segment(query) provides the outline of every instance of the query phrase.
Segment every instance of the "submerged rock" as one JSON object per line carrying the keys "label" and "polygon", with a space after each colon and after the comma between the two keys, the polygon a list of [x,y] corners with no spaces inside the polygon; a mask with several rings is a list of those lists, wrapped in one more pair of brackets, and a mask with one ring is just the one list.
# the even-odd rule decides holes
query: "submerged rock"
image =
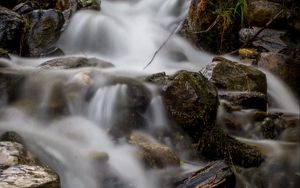
{"label": "submerged rock", "polygon": [[165,145],[157,143],[155,140],[144,134],[135,132],[130,137],[129,143],[138,147],[139,149],[138,154],[141,159],[147,168],[163,168],[173,166],[179,166],[180,162],[179,158],[172,149]]}
{"label": "submerged rock", "polygon": [[0,48],[2,48],[8,51],[9,52],[19,54],[20,51],[21,37],[23,31],[24,23],[25,23],[22,17],[18,14],[6,8],[0,6]]}
{"label": "submerged rock", "polygon": [[266,95],[267,91],[266,75],[262,72],[253,67],[240,64],[236,62],[231,61],[221,57],[213,58],[213,62],[202,69],[201,71],[219,90],[236,91],[244,91],[259,92]]}
{"label": "submerged rock", "polygon": [[47,169],[43,167],[39,166],[19,165],[7,168],[0,171],[0,187],[3,188],[25,188],[44,187],[59,188],[60,186],[58,176],[54,174]]}
{"label": "submerged rock", "polygon": [[52,46],[57,40],[60,34],[63,25],[65,21],[63,14],[59,11],[52,9],[46,10],[35,10],[27,14],[26,15],[29,24],[27,33],[25,39],[24,49],[22,50],[22,54],[26,56],[43,56],[51,53],[57,49]]}
{"label": "submerged rock", "polygon": [[96,58],[75,57],[61,57],[63,58],[59,58],[53,59],[41,64],[42,65],[38,66],[44,69],[69,69],[87,67],[93,67],[104,68],[108,68],[115,67],[111,63],[100,60]]}
{"label": "submerged rock", "polygon": [[184,177],[178,177],[175,179],[182,179],[180,180],[176,180],[175,184],[174,182],[174,187],[179,188],[199,188],[204,187],[215,188],[222,187],[226,188],[235,187],[235,176],[230,167],[222,161],[217,161],[209,164],[203,168],[195,172],[189,173],[185,175],[182,176]]}

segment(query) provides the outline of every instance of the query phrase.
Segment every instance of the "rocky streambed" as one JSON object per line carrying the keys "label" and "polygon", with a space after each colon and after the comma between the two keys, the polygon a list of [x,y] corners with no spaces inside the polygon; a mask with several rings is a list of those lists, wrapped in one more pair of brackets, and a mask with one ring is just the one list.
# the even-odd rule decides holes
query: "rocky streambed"
{"label": "rocky streambed", "polygon": [[[143,1],[124,2],[114,1],[101,1],[63,0],[41,1],[28,0],[3,2],[0,7],[0,57],[0,121],[1,140],[0,145],[0,187],[65,187],[146,187],[298,187],[300,183],[299,138],[300,131],[298,78],[299,74],[299,41],[298,15],[299,3],[295,1],[213,1],[204,0],[185,3],[176,0],[147,2]],[[176,25],[183,24],[174,41],[160,40],[169,44],[156,47],[153,57],[163,61],[174,61],[175,71],[162,67],[149,72],[123,70],[126,58],[123,53],[116,59],[102,55],[103,49],[99,49],[100,56],[82,53],[68,54],[64,45],[59,45],[61,34],[69,36],[77,23],[79,27],[88,25],[71,20],[78,10],[83,9],[82,18],[96,19],[90,25],[92,34],[102,34],[92,30],[92,24],[101,23],[103,28],[112,26],[98,19],[99,10],[109,20],[110,10],[121,10],[116,15],[133,15],[122,10],[127,4],[137,11],[137,17],[145,14],[152,11],[160,17],[152,23],[181,19]],[[196,58],[189,53],[204,53],[184,45],[182,35],[197,48],[208,50],[218,55],[205,55],[206,59]],[[193,62],[198,61],[201,67],[194,65],[182,70],[185,61]],[[104,32],[104,42],[116,42],[109,38],[109,32]],[[273,73],[287,84],[291,91],[278,79],[273,77],[268,71]],[[116,18],[117,22],[128,30],[126,23]],[[183,10],[187,7],[188,15],[180,17]],[[80,40],[83,48],[91,41]],[[116,45],[106,47],[121,46],[123,41],[117,41]],[[221,54],[232,51],[231,56]],[[131,33],[122,36],[125,40]],[[176,49],[178,43],[184,46]],[[111,53],[114,58],[119,53]],[[128,43],[128,48],[129,55],[131,47]],[[100,43],[95,38],[93,43]],[[161,52],[163,57],[156,57]]]}

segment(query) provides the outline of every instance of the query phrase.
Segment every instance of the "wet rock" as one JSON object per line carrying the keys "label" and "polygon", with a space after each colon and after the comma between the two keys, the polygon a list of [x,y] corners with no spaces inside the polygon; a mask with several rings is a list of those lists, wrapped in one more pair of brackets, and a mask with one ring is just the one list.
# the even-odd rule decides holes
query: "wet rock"
{"label": "wet rock", "polygon": [[0,6],[0,48],[2,48],[6,50],[11,53],[14,53],[19,54],[20,50],[21,39],[21,35],[23,31],[24,23],[25,23],[22,17],[18,14],[10,10]]}
{"label": "wet rock", "polygon": [[226,59],[221,57],[213,58],[213,62],[202,69],[201,71],[219,90],[236,91],[246,91],[259,92],[266,95],[267,90],[266,75],[262,72],[258,70],[253,67],[240,64]]}
{"label": "wet rock", "polygon": [[99,10],[101,9],[100,6],[101,1],[97,0],[77,0],[78,4],[78,6],[77,4],[78,9],[88,9]]}
{"label": "wet rock", "polygon": [[171,148],[170,148],[165,145],[157,143],[153,138],[144,134],[135,132],[130,137],[129,143],[138,147],[140,149],[139,150],[138,154],[141,159],[147,168],[164,168],[170,166],[179,166],[180,162],[180,160],[178,156],[174,153]]}
{"label": "wet rock", "polygon": [[178,177],[177,179],[183,178],[182,179],[175,182],[173,187],[180,188],[195,188],[208,187],[212,188],[223,187],[235,187],[235,176],[230,167],[222,161],[217,161],[209,164],[203,168],[195,172],[194,172],[184,175],[186,177]]}
{"label": "wet rock", "polygon": [[201,153],[205,157],[212,160],[221,159],[225,159],[228,163],[238,165],[238,166],[249,167],[259,166],[263,161],[263,157],[260,151],[255,148],[255,147],[247,145],[238,141],[234,138],[225,133],[220,128],[216,127],[208,131],[203,132],[199,140],[198,145],[198,149]]}
{"label": "wet rock", "polygon": [[[288,44],[284,41],[283,42],[282,37],[287,33],[284,31],[277,30],[271,29],[265,29],[256,37],[255,37],[251,44],[255,47],[261,49],[261,51],[265,50],[266,51],[274,52],[278,52],[286,48],[287,48]],[[240,41],[245,42],[253,38],[253,36],[262,28],[256,27],[252,27],[254,28],[242,28],[239,32]]]}
{"label": "wet rock", "polygon": [[280,25],[281,27],[286,24],[286,19],[289,15],[290,14],[286,8],[282,5],[281,4],[268,1],[258,0],[259,1],[254,1],[249,3],[247,15],[247,18],[249,25],[258,27],[262,27],[266,25],[273,17],[283,9],[285,9],[284,13],[281,14],[277,19],[273,21],[273,24]]}
{"label": "wet rock", "polygon": [[214,85],[209,82],[201,73],[182,71],[180,71],[173,75],[169,77],[164,77],[157,80],[162,80],[165,78],[165,81],[159,81],[158,84],[166,83],[167,84],[162,86],[162,95],[167,109],[169,113],[172,117],[182,128],[186,132],[193,138],[197,140],[202,131],[205,127],[209,127],[214,124],[216,116],[218,105],[219,104],[217,91]]}
{"label": "wet rock", "polygon": [[244,58],[248,58],[255,59],[259,54],[259,53],[256,49],[246,48],[240,48],[238,52],[240,57]]}
{"label": "wet rock", "polygon": [[58,176],[54,174],[47,169],[39,166],[18,165],[16,166],[10,167],[1,171],[0,172],[0,187],[5,188],[16,188],[16,187],[20,188],[49,187],[58,188],[60,187],[59,183]]}
{"label": "wet rock", "polygon": [[183,36],[189,40],[193,44],[200,49],[204,49],[216,53],[224,53],[232,51],[239,47],[238,32],[245,19],[241,11],[245,8],[243,4],[236,4],[239,2],[236,0],[231,1],[223,0],[209,0],[211,1],[203,0],[192,0],[190,6],[188,16],[184,23],[182,28],[182,32]]}
{"label": "wet rock", "polygon": [[270,52],[266,53],[262,53],[257,63],[258,67],[264,68],[265,69],[271,72],[277,76],[282,80],[299,96],[300,96],[300,86],[299,82],[300,78],[299,71],[300,73],[300,61],[296,54],[291,54],[287,55],[280,53],[275,53]]}
{"label": "wet rock", "polygon": [[147,87],[141,82],[137,80],[132,79],[123,77],[113,77],[106,83],[109,85],[121,84],[125,84],[127,88],[126,91],[127,98],[126,102],[127,101],[125,106],[132,110],[135,110],[141,113],[145,112],[151,100],[151,93]]}
{"label": "wet rock", "polygon": [[14,166],[18,164],[27,164],[34,163],[34,160],[21,144],[14,142],[5,142],[1,141],[0,144],[0,164],[7,166]]}
{"label": "wet rock", "polygon": [[41,64],[42,65],[38,66],[44,69],[70,69],[86,67],[92,67],[105,68],[109,68],[113,67],[113,64],[94,58],[76,57],[61,57],[63,58],[59,58],[53,59]]}
{"label": "wet rock", "polygon": [[52,9],[47,10],[35,10],[26,15],[29,23],[28,30],[25,39],[25,43],[22,52],[23,56],[44,56],[54,51],[55,49],[53,46],[57,40],[60,34],[63,25],[65,21],[63,14],[59,11]]}
{"label": "wet rock", "polygon": [[244,109],[258,109],[264,111],[268,110],[267,109],[267,105],[268,103],[266,95],[256,92],[236,92],[220,91],[219,94],[220,99],[223,99],[228,101],[232,104],[230,105],[239,106]]}
{"label": "wet rock", "polygon": [[162,73],[157,73],[149,76],[145,78],[145,81],[154,83],[160,85],[165,86],[163,85],[167,85],[170,82],[172,81],[172,77],[165,74],[167,73],[164,72],[160,72]]}

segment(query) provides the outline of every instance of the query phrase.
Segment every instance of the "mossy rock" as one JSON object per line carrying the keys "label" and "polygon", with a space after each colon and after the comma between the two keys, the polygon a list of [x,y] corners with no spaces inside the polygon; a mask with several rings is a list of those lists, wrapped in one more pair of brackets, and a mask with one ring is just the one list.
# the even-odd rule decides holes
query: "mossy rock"
{"label": "mossy rock", "polygon": [[18,14],[6,8],[0,6],[0,48],[2,48],[11,53],[19,54],[20,50],[20,45],[21,37],[25,23],[24,19]]}
{"label": "mossy rock", "polygon": [[243,24],[245,18],[244,12],[245,4],[238,4],[239,0],[233,0],[229,1],[225,0],[192,0],[191,3],[188,16],[183,25],[182,32],[183,36],[189,40],[193,44],[197,47],[215,53],[222,53],[229,52],[233,50],[238,48],[239,44],[238,35],[239,30]]}
{"label": "mossy rock", "polygon": [[148,81],[154,82],[158,81],[158,84],[162,84],[162,95],[167,109],[172,118],[179,124],[182,129],[190,135],[193,139],[197,140],[202,131],[206,128],[214,125],[215,120],[219,103],[217,90],[215,86],[206,79],[201,73],[184,71],[180,71],[171,76],[165,76],[161,73],[161,78],[156,77],[155,79],[148,78]]}
{"label": "mossy rock", "polygon": [[26,15],[28,25],[27,26],[27,30],[25,31],[24,44],[22,50],[22,56],[44,56],[52,53],[55,49],[54,44],[58,39],[60,35],[63,24],[65,23],[64,16],[60,11],[52,9],[46,10],[35,10],[27,14]]}
{"label": "mossy rock", "polygon": [[213,82],[216,87],[220,90],[233,91],[244,91],[259,92],[265,95],[267,94],[267,86],[266,75],[262,72],[254,67],[241,64],[226,59],[222,57],[216,57],[211,64],[209,64],[204,68],[201,71],[209,80]]}

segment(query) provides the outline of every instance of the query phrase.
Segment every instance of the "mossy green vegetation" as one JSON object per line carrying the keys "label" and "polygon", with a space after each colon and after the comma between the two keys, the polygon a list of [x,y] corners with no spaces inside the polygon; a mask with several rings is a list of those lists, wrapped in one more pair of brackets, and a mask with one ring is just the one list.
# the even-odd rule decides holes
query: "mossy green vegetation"
{"label": "mossy green vegetation", "polygon": [[247,15],[248,4],[247,0],[202,0],[200,1],[195,1],[192,3],[189,11],[189,15],[184,25],[183,32],[186,38],[190,39],[194,43],[196,47],[210,51],[216,53],[222,54],[237,49],[240,45],[238,38],[238,33],[240,29],[245,26]]}

